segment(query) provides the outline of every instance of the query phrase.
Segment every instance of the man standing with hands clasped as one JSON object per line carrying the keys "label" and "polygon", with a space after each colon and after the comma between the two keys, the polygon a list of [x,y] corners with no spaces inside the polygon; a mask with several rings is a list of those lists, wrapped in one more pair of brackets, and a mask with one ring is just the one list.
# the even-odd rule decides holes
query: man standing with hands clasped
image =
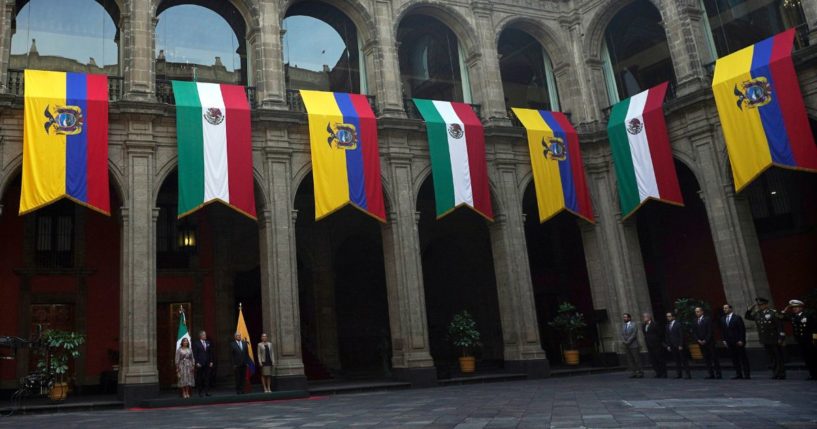
{"label": "man standing with hands clasped", "polygon": [[657,325],[653,319],[652,314],[648,313],[643,313],[642,318],[643,321],[642,328],[651,364],[655,372],[655,378],[667,378],[667,369],[663,354],[663,346],[664,338],[663,330]]}
{"label": "man standing with hands clasped", "polygon": [[199,332],[199,339],[192,341],[192,350],[195,363],[195,380],[199,396],[205,395],[210,396],[209,391],[209,387],[211,375],[215,359],[211,342],[207,338],[207,333],[203,330]]}
{"label": "man standing with hands clasped", "polygon": [[643,378],[643,373],[640,361],[639,346],[637,338],[637,328],[635,324],[631,319],[631,315],[628,313],[623,313],[623,320],[624,322],[621,333],[621,338],[625,353],[629,369],[632,372],[630,378]]}
{"label": "man standing with hands clasped", "polygon": [[707,379],[721,379],[722,377],[719,361],[716,353],[712,323],[711,319],[705,315],[702,307],[696,307],[694,310],[696,317],[695,325],[693,330],[696,342],[700,345],[707,367],[709,374]]}
{"label": "man standing with hands clasped", "polygon": [[782,324],[776,311],[768,306],[769,299],[758,297],[755,304],[746,311],[745,318],[756,322],[759,340],[764,347],[767,353],[773,373],[772,379],[786,379],[783,353],[783,345],[785,341],[785,334]]}
{"label": "man standing with hands clasped", "polygon": [[723,337],[723,342],[729,350],[736,373],[732,379],[750,379],[750,368],[748,359],[745,348],[746,344],[746,332],[743,320],[739,315],[733,313],[733,307],[729,304],[724,304],[723,309],[724,315],[721,319],[721,330]]}
{"label": "man standing with hands clasped", "polygon": [[235,385],[236,393],[240,395],[244,393],[244,385],[247,368],[248,365],[252,362],[249,353],[250,344],[242,339],[241,333],[236,332],[234,336],[234,341],[231,342],[231,360],[235,378]]}
{"label": "man standing with hands clasped", "polygon": [[691,379],[691,374],[686,352],[684,336],[684,329],[681,323],[676,321],[673,313],[669,312],[666,315],[667,320],[665,340],[668,351],[672,353],[676,362],[676,368],[677,374],[676,379],[682,378],[682,369],[685,373],[687,379]]}

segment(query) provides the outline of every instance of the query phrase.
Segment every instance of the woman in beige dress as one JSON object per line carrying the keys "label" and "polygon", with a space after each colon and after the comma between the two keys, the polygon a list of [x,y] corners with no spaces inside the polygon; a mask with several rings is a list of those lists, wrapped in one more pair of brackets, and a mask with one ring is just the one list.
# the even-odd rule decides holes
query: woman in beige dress
{"label": "woman in beige dress", "polygon": [[268,337],[266,333],[261,334],[261,342],[258,343],[257,352],[257,357],[259,366],[261,369],[262,383],[265,393],[271,392],[271,380],[275,364],[274,350],[272,344],[268,341]]}
{"label": "woman in beige dress", "polygon": [[178,384],[183,398],[190,398],[191,396],[192,387],[195,386],[195,362],[188,338],[183,338],[179,349],[176,350],[175,361],[178,379]]}

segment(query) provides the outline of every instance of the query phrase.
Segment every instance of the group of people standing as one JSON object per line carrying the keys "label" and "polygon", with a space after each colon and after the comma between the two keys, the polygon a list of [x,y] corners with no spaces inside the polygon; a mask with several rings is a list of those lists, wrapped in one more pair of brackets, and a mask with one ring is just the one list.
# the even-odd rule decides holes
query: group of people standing
{"label": "group of people standing", "polygon": [[[642,378],[643,374],[640,357],[640,345],[638,339],[638,328],[643,333],[650,362],[657,378],[667,378],[668,374],[665,351],[671,353],[676,365],[676,378],[692,379],[687,355],[688,343],[699,344],[708,372],[707,379],[722,379],[722,370],[716,352],[715,325],[719,325],[723,343],[729,351],[736,374],[732,379],[751,379],[749,362],[746,352],[746,328],[742,317],[734,313],[731,305],[723,304],[723,317],[717,323],[700,307],[695,308],[695,319],[691,324],[690,334],[672,312],[666,313],[666,323],[663,327],[659,326],[650,313],[643,313],[641,327],[637,326],[629,313],[624,313],[621,337],[631,378]],[[817,315],[807,309],[801,300],[793,300],[780,312],[770,308],[768,299],[756,298],[755,303],[745,312],[745,318],[756,323],[759,342],[765,347],[774,379],[785,379],[784,352],[785,338],[784,321],[790,321],[793,333],[809,372],[808,380],[817,380],[817,346],[815,342],[817,334]]]}
{"label": "group of people standing", "polygon": [[[205,331],[200,331],[198,339],[191,342],[185,338],[181,340],[181,346],[176,350],[175,361],[179,388],[183,398],[191,398],[192,387],[197,387],[198,396],[210,396],[210,388],[215,370],[215,357],[214,348]],[[251,345],[243,339],[241,334],[236,332],[233,339],[230,343],[230,358],[234,376],[236,394],[245,394],[245,385],[247,381],[248,368],[255,365],[250,352]],[[276,363],[274,349],[265,332],[261,336],[261,340],[257,345],[256,356],[257,366],[261,371],[261,381],[265,393],[272,392],[272,378]]]}

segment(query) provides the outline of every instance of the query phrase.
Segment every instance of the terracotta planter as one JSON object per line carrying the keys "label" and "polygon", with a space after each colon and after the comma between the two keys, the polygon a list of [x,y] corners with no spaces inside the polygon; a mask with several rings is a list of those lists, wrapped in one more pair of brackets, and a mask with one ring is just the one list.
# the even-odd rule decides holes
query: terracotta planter
{"label": "terracotta planter", "polygon": [[465,357],[460,357],[459,359],[460,371],[463,373],[475,373],[475,357],[471,356],[467,356]]}
{"label": "terracotta planter", "polygon": [[697,343],[693,343],[688,345],[689,352],[692,360],[703,360],[703,356],[700,344]]}
{"label": "terracotta planter", "polygon": [[62,401],[66,399],[69,389],[68,384],[63,382],[64,383],[55,383],[49,391],[49,399],[53,401]]}
{"label": "terracotta planter", "polygon": [[566,364],[571,365],[578,365],[580,360],[579,355],[579,351],[577,350],[564,350],[563,355],[564,353],[564,359]]}

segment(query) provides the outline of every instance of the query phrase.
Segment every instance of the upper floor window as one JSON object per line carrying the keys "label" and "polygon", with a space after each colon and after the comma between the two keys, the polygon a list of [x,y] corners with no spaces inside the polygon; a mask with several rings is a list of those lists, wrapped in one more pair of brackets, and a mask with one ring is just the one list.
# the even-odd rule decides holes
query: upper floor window
{"label": "upper floor window", "polygon": [[799,32],[795,42],[798,46],[804,46],[808,39],[802,7],[799,1],[773,0],[701,0],[708,19],[703,23],[709,27],[711,50],[721,57],[772,36],[789,28],[799,26],[804,30]]}
{"label": "upper floor window", "polygon": [[361,55],[356,26],[346,15],[334,7],[322,2],[314,1],[305,1],[297,3],[290,7],[283,22],[284,35],[283,44],[285,74],[287,89],[307,89],[337,92],[366,93],[365,62]]}
{"label": "upper floor window", "polygon": [[538,41],[524,31],[508,28],[501,33],[498,44],[498,50],[501,76],[506,104],[507,108],[520,107],[544,110],[559,110],[559,105],[551,60]]}
{"label": "upper floor window", "polygon": [[119,10],[114,0],[18,0],[11,30],[12,34],[9,69],[33,69],[78,72],[96,73],[112,75],[120,75],[119,56]]}
{"label": "upper floor window", "polygon": [[399,26],[397,35],[401,78],[405,98],[420,98],[471,103],[470,87],[461,48],[456,35],[444,24],[431,16],[418,14],[405,17]]}
{"label": "upper floor window", "polygon": [[247,72],[248,59],[246,45],[246,24],[241,14],[229,1],[211,2],[200,2],[212,6],[211,8],[189,3],[199,3],[194,1],[165,0],[159,6],[157,12],[158,20],[155,31],[156,47],[156,75],[159,80],[182,80],[245,85],[251,85]]}
{"label": "upper floor window", "polygon": [[35,246],[35,264],[42,268],[70,268],[74,266],[75,209],[75,205],[67,200],[63,200],[35,212],[34,217]]}
{"label": "upper floor window", "polygon": [[618,12],[611,21],[606,30],[602,52],[602,58],[609,101],[611,105],[666,81],[675,82],[674,71],[666,36],[660,13],[648,0],[636,0]]}

